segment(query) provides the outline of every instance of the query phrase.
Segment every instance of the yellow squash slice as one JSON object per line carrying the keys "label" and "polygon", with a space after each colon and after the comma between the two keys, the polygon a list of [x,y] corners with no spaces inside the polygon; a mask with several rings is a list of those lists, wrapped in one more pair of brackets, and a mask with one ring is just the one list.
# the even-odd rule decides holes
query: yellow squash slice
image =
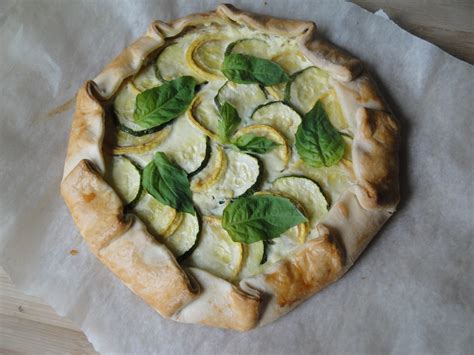
{"label": "yellow squash slice", "polygon": [[219,80],[223,78],[223,75],[220,70],[224,57],[225,49],[229,41],[225,37],[219,36],[206,36],[197,39],[191,43],[186,52],[186,62],[193,71],[200,77],[206,80]]}
{"label": "yellow squash slice", "polygon": [[243,262],[242,269],[239,276],[240,279],[253,276],[259,273],[262,269],[262,262],[264,255],[264,245],[262,241],[260,241],[250,244],[242,244],[243,250]]}
{"label": "yellow squash slice", "polygon": [[173,224],[177,214],[176,210],[161,203],[147,193],[145,193],[134,208],[133,211],[144,223],[146,225],[149,232],[158,237],[162,237],[168,228]]}
{"label": "yellow squash slice", "polygon": [[220,118],[218,110],[212,98],[209,97],[208,93],[201,93],[196,96],[187,112],[187,116],[189,120],[194,126],[200,130],[209,137],[215,140],[219,140],[217,133],[217,129]]}
{"label": "yellow squash slice", "polygon": [[227,169],[227,157],[222,146],[218,145],[212,145],[211,149],[211,156],[208,163],[205,168],[192,178],[191,183],[191,190],[194,192],[200,192],[208,190],[212,185],[217,184],[225,173]]}

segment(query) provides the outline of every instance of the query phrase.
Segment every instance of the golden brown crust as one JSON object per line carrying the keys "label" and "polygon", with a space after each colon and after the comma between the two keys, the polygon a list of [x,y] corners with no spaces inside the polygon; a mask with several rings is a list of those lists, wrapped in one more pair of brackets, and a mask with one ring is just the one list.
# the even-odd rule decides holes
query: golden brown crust
{"label": "golden brown crust", "polygon": [[307,39],[303,39],[300,43],[301,51],[317,66],[329,72],[335,78],[342,81],[347,82],[351,81],[361,73],[362,69],[362,64],[359,59],[357,59],[328,41],[322,38],[315,32],[313,36]]}
{"label": "golden brown crust", "polygon": [[70,134],[64,170],[64,177],[66,177],[75,166],[82,160],[86,159],[94,163],[95,167],[102,172],[105,170],[103,158],[101,152],[102,141],[104,134],[104,110],[100,103],[96,100],[92,94],[92,82],[88,81],[78,90],[76,101],[76,108],[73,119]]}
{"label": "golden brown crust", "polygon": [[240,331],[245,331],[254,328],[258,322],[261,300],[259,294],[255,292],[247,293],[226,281],[215,276],[205,271],[195,268],[189,268],[187,269],[202,287],[202,291],[200,297],[188,305],[175,316],[174,319],[181,322],[190,323],[196,323],[214,327],[232,329]]}
{"label": "golden brown crust", "polygon": [[340,275],[343,269],[343,255],[341,249],[332,237],[327,232],[323,237],[307,242],[305,247],[295,253],[279,264],[277,269],[265,275],[265,280],[273,291],[277,301],[278,306],[283,307],[292,306],[293,304],[301,301],[320,290],[337,279]]}
{"label": "golden brown crust", "polygon": [[123,214],[123,206],[121,201],[115,192],[91,166],[87,161],[82,160],[71,172],[64,180],[61,186],[61,193],[81,234],[88,243],[92,251],[97,254],[99,250],[108,244],[115,238],[126,232],[130,226],[130,221],[125,220]]}
{"label": "golden brown crust", "polygon": [[238,9],[232,5],[228,4],[222,4],[217,7],[216,13],[221,16],[239,24],[244,24],[250,27],[265,33],[289,37],[296,37],[315,30],[316,26],[313,21],[305,21],[276,18],[264,15],[248,12]]}
{"label": "golden brown crust", "polygon": [[132,290],[142,298],[164,317],[170,317],[199,295],[199,287],[193,285],[188,277],[178,264],[169,250],[148,234],[144,225],[137,219],[131,229],[126,233],[117,238],[99,252],[99,257],[102,262]]}
{"label": "golden brown crust", "polygon": [[354,138],[353,149],[352,153],[355,173],[358,185],[356,191],[357,196],[362,206],[369,209],[386,208],[384,209],[394,210],[399,201],[399,188],[398,177],[399,161],[398,157],[399,141],[399,127],[397,121],[388,113],[383,111],[364,108],[360,108],[357,114],[356,118],[358,130]]}

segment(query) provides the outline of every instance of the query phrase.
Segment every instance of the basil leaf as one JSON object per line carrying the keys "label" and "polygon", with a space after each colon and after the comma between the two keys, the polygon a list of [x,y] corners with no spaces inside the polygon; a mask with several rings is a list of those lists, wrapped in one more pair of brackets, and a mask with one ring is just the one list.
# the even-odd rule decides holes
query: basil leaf
{"label": "basil leaf", "polygon": [[294,226],[307,221],[303,214],[285,197],[269,195],[255,195],[248,197],[242,197],[237,199],[228,205],[224,210],[222,220],[222,226],[229,234],[233,241],[249,244],[261,240],[267,240],[279,237],[283,233],[290,228]]}
{"label": "basil leaf", "polygon": [[192,76],[184,76],[165,83],[160,86],[144,91],[136,96],[136,105],[134,113],[134,119],[137,124],[145,128],[155,127],[170,121],[185,112],[193,99],[197,82]]}
{"label": "basil leaf", "polygon": [[237,111],[234,106],[227,102],[219,107],[219,111],[221,118],[218,123],[217,131],[220,138],[223,142],[227,142],[234,133],[238,127],[241,121]]}
{"label": "basil leaf", "polygon": [[342,136],[331,124],[321,101],[319,99],[313,108],[305,115],[296,132],[296,148],[302,160],[309,165],[315,167],[331,166],[336,164],[344,156],[344,144]]}
{"label": "basil leaf", "polygon": [[265,86],[269,86],[288,81],[289,77],[277,63],[268,60],[245,54],[235,53],[237,54],[230,54],[225,57],[221,70],[228,79],[234,82],[242,84],[248,84],[257,83]]}
{"label": "basil leaf", "polygon": [[144,189],[157,200],[163,204],[172,207],[179,211],[195,215],[195,212],[192,201],[192,195],[188,178],[186,172],[182,169],[176,166],[169,161],[165,154],[161,152],[157,152],[151,162],[144,168],[142,181]]}
{"label": "basil leaf", "polygon": [[260,154],[264,154],[270,151],[279,145],[279,144],[265,137],[260,136],[250,133],[241,136],[232,142],[238,149],[242,151]]}

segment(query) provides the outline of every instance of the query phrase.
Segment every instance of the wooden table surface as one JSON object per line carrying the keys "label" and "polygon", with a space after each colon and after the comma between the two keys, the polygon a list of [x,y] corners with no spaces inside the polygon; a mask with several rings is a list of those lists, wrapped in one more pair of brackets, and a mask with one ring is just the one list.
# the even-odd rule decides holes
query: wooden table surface
{"label": "wooden table surface", "polygon": [[[72,322],[59,316],[47,305],[37,298],[25,295],[16,289],[4,271],[0,267],[0,353],[81,353],[94,353],[94,349],[85,336]],[[474,0],[435,0],[429,1],[393,0],[387,1],[358,0],[354,2],[371,11],[375,11],[381,8],[398,24],[412,33],[437,45],[449,53],[472,64],[474,60]]]}

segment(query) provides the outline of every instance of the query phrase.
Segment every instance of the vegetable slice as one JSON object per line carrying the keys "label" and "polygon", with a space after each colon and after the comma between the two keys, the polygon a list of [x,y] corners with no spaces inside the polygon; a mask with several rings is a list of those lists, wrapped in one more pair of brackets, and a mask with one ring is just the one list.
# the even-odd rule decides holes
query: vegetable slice
{"label": "vegetable slice", "polygon": [[135,137],[128,134],[120,130],[117,135],[117,146],[111,149],[112,154],[116,155],[131,154],[142,154],[146,153],[160,145],[169,135],[171,131],[171,127],[167,126],[169,127],[165,127],[159,131],[145,136],[139,137]]}
{"label": "vegetable slice", "polygon": [[217,133],[220,118],[219,113],[216,106],[213,101],[208,99],[206,100],[204,95],[198,94],[193,102],[187,112],[187,116],[192,125],[196,127],[206,135],[211,138],[215,140],[219,140],[219,137]]}
{"label": "vegetable slice", "polygon": [[188,173],[191,173],[200,168],[206,157],[206,152],[208,143],[205,135],[193,126],[185,116],[181,116],[174,121],[171,126],[171,131],[167,138],[158,146],[144,154],[129,154],[133,159],[144,166],[153,159],[154,153],[158,151],[166,153],[171,160]]}
{"label": "vegetable slice", "polygon": [[135,85],[138,90],[143,91],[156,87],[162,84],[162,82],[156,75],[154,65],[148,65],[137,74],[133,80],[133,84]]}
{"label": "vegetable slice", "polygon": [[163,236],[167,229],[173,224],[177,214],[176,210],[159,202],[146,192],[134,208],[133,211],[144,223],[147,227],[150,233],[156,236]]}
{"label": "vegetable slice", "polygon": [[241,39],[234,42],[229,45],[226,50],[226,54],[235,53],[250,55],[257,57],[266,59],[270,59],[270,48],[268,44],[262,39],[250,38],[245,39]]}
{"label": "vegetable slice", "polygon": [[341,194],[354,182],[354,178],[351,172],[353,169],[348,169],[342,164],[335,165],[330,167],[313,168],[304,163],[302,160],[297,160],[288,170],[289,173],[294,174],[302,174],[315,181],[321,188],[332,204],[338,199]]}
{"label": "vegetable slice", "polygon": [[191,190],[194,192],[198,192],[205,191],[218,182],[226,171],[227,167],[227,157],[222,147],[218,145],[212,145],[211,157],[207,165],[201,172],[194,176],[191,182]]}
{"label": "vegetable slice", "polygon": [[315,67],[310,67],[294,74],[286,87],[286,100],[299,112],[303,114],[307,113],[311,109],[312,109],[316,102],[329,88],[328,78],[329,78],[328,74],[324,71]]}
{"label": "vegetable slice", "polygon": [[190,68],[199,76],[206,80],[218,80],[223,78],[220,67],[224,59],[224,53],[228,40],[221,36],[207,36],[197,39],[191,43],[186,52],[186,61]]}
{"label": "vegetable slice", "polygon": [[114,106],[114,111],[119,124],[119,128],[129,133],[129,131],[141,131],[145,134],[139,134],[142,135],[152,133],[151,131],[145,130],[134,121],[133,116],[135,110],[135,106],[136,98],[140,93],[133,83],[127,82],[124,87],[120,90],[115,98],[113,106]]}
{"label": "vegetable slice", "polygon": [[[272,60],[278,64],[290,75],[302,70],[312,65],[310,61],[299,51],[288,50],[273,57],[272,56]],[[275,99],[279,100],[283,100],[285,96],[285,91],[286,83],[283,83],[272,86],[265,88]]]}
{"label": "vegetable slice", "polygon": [[234,136],[234,139],[246,134],[253,134],[257,136],[264,137],[278,144],[278,146],[269,152],[261,155],[259,157],[263,164],[269,179],[271,180],[280,172],[285,169],[289,161],[291,154],[290,149],[285,139],[282,134],[272,127],[267,125],[251,125],[239,129]]}
{"label": "vegetable slice", "polygon": [[228,102],[235,107],[239,115],[243,119],[248,118],[253,110],[259,105],[267,101],[266,94],[258,84],[250,84],[246,85],[233,83],[234,82],[227,81],[218,91],[216,98],[217,105],[222,105],[226,102]]}
{"label": "vegetable slice", "polygon": [[272,57],[272,61],[276,62],[278,64],[289,74],[293,74],[306,68],[311,66],[311,62],[299,51],[291,51],[289,50]]}
{"label": "vegetable slice", "polygon": [[138,167],[131,161],[128,158],[120,156],[113,156],[111,159],[106,171],[105,179],[110,183],[125,205],[132,206],[137,202],[140,197],[142,191],[141,180],[141,173]]}
{"label": "vegetable slice", "polygon": [[188,44],[186,41],[182,40],[178,42],[171,44],[162,51],[158,57],[156,61],[156,68],[155,68],[157,77],[163,80],[167,81],[175,79],[181,76],[188,75],[192,75],[193,73],[189,68],[186,62],[185,57],[185,51]]}
{"label": "vegetable slice", "polygon": [[331,88],[327,93],[323,95],[320,99],[322,102],[325,110],[331,123],[337,130],[345,133],[350,134],[348,122],[344,116],[336,94],[335,90]]}
{"label": "vegetable slice", "polygon": [[220,218],[209,216],[203,217],[201,234],[199,242],[196,248],[187,260],[190,265],[198,267],[224,279],[231,280],[235,279],[241,269],[242,263],[242,244],[233,242],[228,233],[222,228]]}
{"label": "vegetable slice", "polygon": [[225,152],[227,159],[227,168],[216,183],[211,184],[206,190],[202,190],[198,192],[193,193],[193,200],[203,215],[213,214],[220,215],[227,204],[234,198],[241,196],[257,183],[260,172],[260,168],[257,159],[247,154],[231,150]]}
{"label": "vegetable slice", "polygon": [[282,102],[278,101],[274,101],[257,107],[252,114],[251,118],[255,121],[261,124],[265,124],[271,126],[280,132],[284,134],[287,141],[292,145],[295,140],[295,135],[302,120],[299,114],[289,106]]}
{"label": "vegetable slice", "polygon": [[182,220],[180,224],[177,224],[177,227],[173,234],[166,236],[165,234],[164,242],[167,247],[171,250],[176,257],[180,257],[191,249],[197,243],[199,231],[199,222],[197,216],[184,213],[178,213],[182,216]]}
{"label": "vegetable slice", "polygon": [[309,179],[304,177],[298,177],[290,176],[288,177],[282,177],[277,179],[273,182],[271,190],[277,193],[281,193],[302,206],[307,215],[310,224],[310,228],[313,229],[317,223],[328,211],[328,203],[317,184]]}
{"label": "vegetable slice", "polygon": [[250,244],[242,244],[243,250],[243,264],[242,269],[239,276],[240,279],[253,276],[261,271],[262,266],[261,266],[264,255],[264,243],[261,241]]}

